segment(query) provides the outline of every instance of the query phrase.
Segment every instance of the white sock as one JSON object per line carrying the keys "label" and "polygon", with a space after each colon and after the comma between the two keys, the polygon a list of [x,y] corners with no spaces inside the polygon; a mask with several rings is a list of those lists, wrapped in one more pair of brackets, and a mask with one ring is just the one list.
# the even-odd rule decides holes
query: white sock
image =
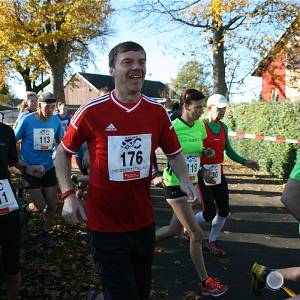
{"label": "white sock", "polygon": [[223,228],[225,224],[226,218],[227,217],[222,217],[217,214],[216,215],[212,221],[212,227],[211,231],[209,235],[209,242],[217,241],[216,240],[220,232]]}
{"label": "white sock", "polygon": [[203,212],[201,211],[199,212],[195,215],[195,217],[198,223],[202,223],[206,222],[205,217],[204,219]]}

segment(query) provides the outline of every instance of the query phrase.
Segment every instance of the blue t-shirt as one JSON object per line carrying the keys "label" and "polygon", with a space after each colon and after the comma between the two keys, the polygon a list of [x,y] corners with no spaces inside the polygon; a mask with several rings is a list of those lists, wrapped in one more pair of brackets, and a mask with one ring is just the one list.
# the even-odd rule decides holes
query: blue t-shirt
{"label": "blue t-shirt", "polygon": [[63,130],[63,133],[65,133],[70,122],[70,116],[68,113],[63,117],[59,114],[55,114],[55,117],[56,115],[59,119]]}
{"label": "blue t-shirt", "polygon": [[79,151],[75,154],[75,158],[76,157],[81,160],[83,159],[84,152],[83,145],[81,145]]}
{"label": "blue t-shirt", "polygon": [[36,113],[31,113],[22,118],[18,124],[15,130],[16,141],[22,139],[21,150],[21,158],[25,161],[27,165],[43,165],[47,171],[54,167],[52,158],[53,146],[55,142],[63,136],[63,131],[58,117],[54,115],[50,117],[46,120],[41,120],[37,118]]}

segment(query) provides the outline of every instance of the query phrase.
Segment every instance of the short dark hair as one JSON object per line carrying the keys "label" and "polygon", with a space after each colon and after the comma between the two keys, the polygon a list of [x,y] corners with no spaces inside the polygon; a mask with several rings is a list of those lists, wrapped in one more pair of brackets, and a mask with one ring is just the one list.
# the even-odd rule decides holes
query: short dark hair
{"label": "short dark hair", "polygon": [[144,52],[146,59],[146,53],[143,47],[137,43],[131,41],[127,41],[127,42],[120,43],[110,50],[109,55],[109,67],[111,68],[115,66],[116,59],[118,55],[118,54],[130,51],[140,51]]}
{"label": "short dark hair", "polygon": [[26,91],[25,100],[26,101],[28,101],[29,97],[35,97],[37,100],[38,97],[36,93],[32,91]]}
{"label": "short dark hair", "polygon": [[180,98],[180,105],[182,106],[184,104],[189,104],[192,102],[190,101],[204,100],[205,98],[204,94],[201,92],[195,89],[187,89],[183,91]]}

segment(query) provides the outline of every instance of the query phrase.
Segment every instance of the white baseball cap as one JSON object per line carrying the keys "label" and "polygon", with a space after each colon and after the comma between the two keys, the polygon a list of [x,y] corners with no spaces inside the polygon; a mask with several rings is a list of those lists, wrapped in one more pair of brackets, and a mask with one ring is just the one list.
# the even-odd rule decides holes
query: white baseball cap
{"label": "white baseball cap", "polygon": [[223,108],[228,106],[228,102],[226,98],[223,95],[219,94],[214,94],[208,98],[207,103],[207,107],[214,106],[216,106],[218,108]]}

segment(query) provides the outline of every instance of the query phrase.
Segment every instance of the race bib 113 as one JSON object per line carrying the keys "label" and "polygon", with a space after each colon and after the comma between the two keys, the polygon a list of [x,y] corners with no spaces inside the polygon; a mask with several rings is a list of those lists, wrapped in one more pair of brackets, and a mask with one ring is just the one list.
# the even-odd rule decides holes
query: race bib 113
{"label": "race bib 113", "polygon": [[52,128],[37,128],[33,129],[33,136],[34,150],[52,150],[54,142],[54,129]]}

